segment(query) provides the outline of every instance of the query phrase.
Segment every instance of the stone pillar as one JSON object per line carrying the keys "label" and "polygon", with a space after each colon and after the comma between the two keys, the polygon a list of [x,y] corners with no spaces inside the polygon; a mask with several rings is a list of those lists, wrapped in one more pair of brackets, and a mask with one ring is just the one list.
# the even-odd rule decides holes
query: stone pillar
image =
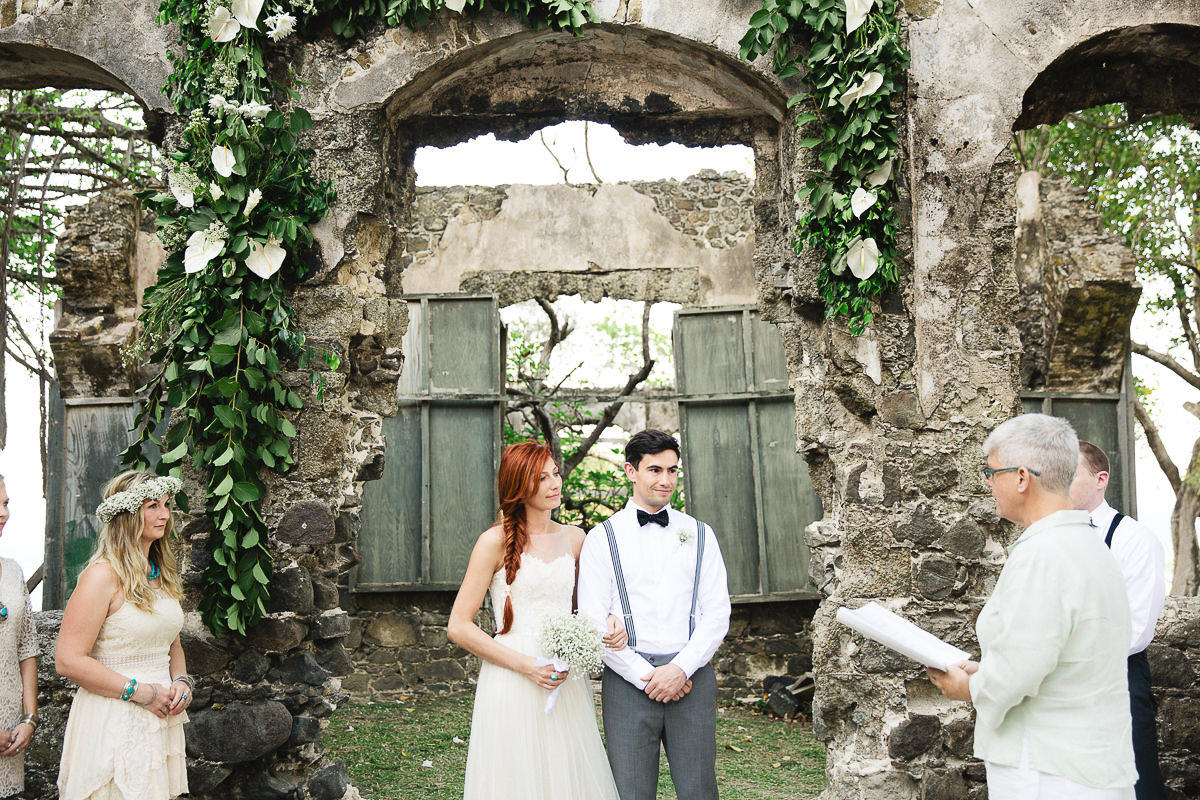
{"label": "stone pillar", "polygon": [[[992,588],[1012,531],[1000,523],[981,475],[983,439],[995,425],[1017,412],[1019,338],[1015,326],[1013,163],[1006,147],[1011,132],[957,106],[953,87],[914,78],[903,111],[899,244],[902,258],[900,288],[880,301],[870,331],[856,339],[810,304],[818,265],[802,257],[785,282],[794,307],[784,334],[796,390],[797,434],[826,514],[807,531],[814,579],[826,599],[814,619],[814,729],[827,746],[827,800],[893,800],[982,797],[986,794],[982,765],[971,761],[973,718],[968,706],[943,699],[918,665],[858,636],[834,621],[836,607],[876,600],[965,649],[978,652],[971,622]],[[910,40],[915,74],[938,68],[924,46]],[[803,153],[794,174],[804,174]]]}

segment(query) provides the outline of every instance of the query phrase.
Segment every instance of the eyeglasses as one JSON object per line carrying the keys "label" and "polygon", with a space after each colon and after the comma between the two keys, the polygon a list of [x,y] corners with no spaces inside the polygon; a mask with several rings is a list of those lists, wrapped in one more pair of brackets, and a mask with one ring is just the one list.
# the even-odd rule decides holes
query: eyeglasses
{"label": "eyeglasses", "polygon": [[994,475],[1001,473],[1018,470],[1023,468],[1033,475],[1040,477],[1040,472],[1027,467],[1013,466],[1015,467],[989,468],[984,468],[983,475],[985,481],[990,481]]}

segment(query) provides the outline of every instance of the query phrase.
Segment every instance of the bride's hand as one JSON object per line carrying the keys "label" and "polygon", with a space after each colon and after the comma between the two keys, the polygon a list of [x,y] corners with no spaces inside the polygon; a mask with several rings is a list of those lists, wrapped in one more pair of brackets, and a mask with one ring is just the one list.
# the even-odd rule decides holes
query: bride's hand
{"label": "bride's hand", "polygon": [[608,627],[608,633],[601,638],[604,646],[612,650],[621,650],[627,645],[628,639],[627,632],[619,619],[614,615],[610,614],[607,621]]}
{"label": "bride's hand", "polygon": [[536,659],[531,659],[523,672],[526,677],[543,689],[552,690],[561,685],[566,678],[568,670],[557,671],[550,665],[535,667]]}

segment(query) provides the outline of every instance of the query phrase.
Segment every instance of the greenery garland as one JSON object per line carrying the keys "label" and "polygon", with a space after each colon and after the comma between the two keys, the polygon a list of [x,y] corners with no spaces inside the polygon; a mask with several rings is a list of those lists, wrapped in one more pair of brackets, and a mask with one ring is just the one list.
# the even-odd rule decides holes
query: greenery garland
{"label": "greenery garland", "polygon": [[[162,366],[140,391],[147,397],[135,423],[136,441],[121,455],[124,463],[146,467],[145,444],[152,443],[163,451],[158,471],[179,476],[185,457],[207,478],[205,494],[212,561],[204,567],[200,612],[213,632],[245,632],[266,614],[272,563],[261,509],[264,468],[285,472],[292,467],[293,415],[305,402],[281,375],[290,359],[306,369],[314,355],[297,328],[284,286],[304,278],[308,268],[298,255],[334,198],[333,186],[312,176],[312,150],[300,145],[300,135],[313,124],[306,110],[282,108],[296,93],[268,75],[264,55],[268,46],[300,28],[354,38],[377,25],[416,27],[446,9],[466,15],[489,8],[518,16],[526,25],[579,32],[584,24],[598,21],[589,0],[271,0],[266,10],[263,0],[162,0],[159,22],[178,25],[181,55],[171,54],[173,70],[166,88],[186,123],[166,170],[169,193],[143,192],[144,203],[153,210],[166,257],[156,285],[145,292],[142,335],[130,355]],[[811,97],[814,109],[798,118],[799,126],[820,121],[822,134],[800,142],[815,149],[826,172],[809,178],[798,199],[813,208],[801,222],[796,248],[817,247],[826,256],[819,283],[831,316],[846,316],[858,333],[870,322],[870,299],[895,284],[894,214],[897,125],[890,103],[908,59],[898,42],[894,0],[853,0],[837,0],[765,0],[742,43],[742,58],[758,57],[774,48],[774,69],[784,79],[806,70],[810,91],[792,98],[790,106]],[[324,354],[326,367],[337,369],[336,355]],[[160,438],[157,432],[168,417],[172,424]],[[809,47],[803,58],[794,54],[804,41]]]}
{"label": "greenery garland", "polygon": [[800,140],[800,146],[814,150],[823,170],[810,174],[797,194],[797,202],[809,211],[799,220],[794,248],[797,253],[810,246],[823,257],[818,283],[829,317],[845,318],[853,334],[861,334],[872,321],[871,302],[898,283],[895,232],[896,177],[899,173],[898,115],[892,104],[908,65],[908,54],[900,44],[896,0],[763,0],[762,8],[753,14],[739,51],[742,59],[752,59],[773,51],[772,68],[783,79],[803,74],[808,90],[790,98],[789,108],[804,102],[806,110],[795,120],[802,133],[813,133]]}
{"label": "greenery garland", "polygon": [[[272,563],[261,506],[265,493],[263,468],[285,473],[294,464],[290,445],[297,432],[290,418],[305,402],[283,379],[283,366],[293,359],[306,369],[314,354],[299,332],[285,287],[305,277],[308,269],[298,252],[312,241],[310,227],[324,216],[334,198],[333,186],[311,174],[312,150],[300,145],[300,135],[312,125],[304,109],[282,110],[295,93],[269,76],[264,57],[269,44],[291,35],[300,26],[354,36],[376,24],[417,26],[445,8],[469,14],[489,7],[516,15],[530,25],[578,31],[585,23],[598,21],[587,0],[272,0],[265,10],[263,0],[162,0],[158,22],[178,25],[181,55],[172,54],[173,71],[166,88],[186,123],[166,169],[169,193],[143,192],[143,200],[157,215],[157,229],[167,255],[156,285],[145,292],[142,333],[129,356],[161,367],[140,391],[146,398],[135,422],[136,441],[121,455],[125,464],[147,467],[146,443],[162,450],[159,472],[180,476],[185,458],[206,478],[204,511],[212,529],[208,541],[212,561],[204,566],[199,611],[212,631],[244,633],[266,614]],[[337,357],[325,353],[325,365],[336,370]],[[158,431],[168,417],[171,425],[160,438]],[[186,511],[186,495],[177,498]]]}

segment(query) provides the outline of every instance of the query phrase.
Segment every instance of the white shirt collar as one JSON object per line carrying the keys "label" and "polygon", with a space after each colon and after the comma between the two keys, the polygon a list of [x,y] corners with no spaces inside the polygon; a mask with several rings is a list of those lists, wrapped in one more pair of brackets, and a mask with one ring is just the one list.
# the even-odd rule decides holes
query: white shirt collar
{"label": "white shirt collar", "polygon": [[1108,504],[1106,500],[1102,500],[1100,504],[1090,512],[1090,519],[1092,524],[1106,534],[1109,526],[1118,512]]}

